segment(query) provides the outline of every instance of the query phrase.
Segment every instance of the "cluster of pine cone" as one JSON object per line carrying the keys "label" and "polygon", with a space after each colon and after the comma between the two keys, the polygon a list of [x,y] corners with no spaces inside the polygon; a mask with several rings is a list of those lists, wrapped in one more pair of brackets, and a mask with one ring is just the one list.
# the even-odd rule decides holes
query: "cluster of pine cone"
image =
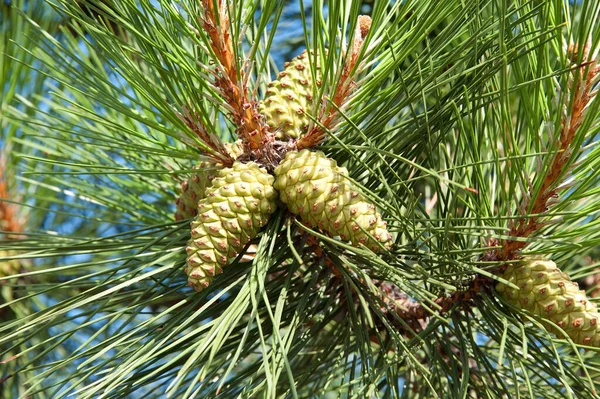
{"label": "cluster of pine cone", "polygon": [[[366,199],[348,178],[348,171],[322,152],[305,150],[287,152],[283,160],[274,168],[273,175],[256,162],[235,161],[232,167],[226,168],[216,163],[204,162],[196,167],[194,175],[182,184],[182,192],[177,201],[176,220],[191,219],[191,237],[186,247],[188,284],[198,291],[205,289],[231,260],[236,257],[267,223],[280,202],[309,226],[318,228],[329,235],[351,243],[355,246],[364,246],[375,252],[392,248],[393,239],[375,206]],[[588,300],[584,292],[549,260],[524,258],[520,263],[507,266],[500,277],[515,286],[499,283],[496,287],[496,292],[514,306],[529,311],[553,323],[548,329],[561,337],[566,333],[575,343],[600,347],[599,313],[596,305]],[[304,53],[285,65],[277,80],[271,82],[259,109],[270,128],[280,140],[298,139],[307,131],[313,118],[309,117],[316,105],[313,96],[313,85],[320,86],[318,63],[315,71],[311,71],[308,54]],[[226,144],[231,158],[238,159],[243,153],[242,143]]]}
{"label": "cluster of pine cone", "polygon": [[[226,169],[217,163],[204,162],[196,168],[193,176],[183,183],[181,196],[177,199],[176,220],[195,217],[191,224],[191,237],[186,248],[187,253],[186,272],[188,276],[188,284],[198,291],[205,289],[231,260],[236,257],[248,242],[256,237],[278,205],[278,199],[294,214],[311,227],[317,227],[331,236],[350,242],[356,246],[362,245],[376,252],[391,247],[393,239],[375,206],[368,202],[348,178],[348,171],[322,152],[306,150],[290,151],[274,170],[274,176],[258,163],[235,161],[232,167]],[[316,85],[320,84],[318,70],[312,72],[307,52],[287,64],[276,80],[270,83],[266,95],[259,108],[269,126],[279,139],[286,140],[297,138],[307,131],[312,120],[308,115],[314,109],[313,88],[313,72],[317,78]],[[234,160],[242,154],[241,146],[237,142],[227,149]]]}

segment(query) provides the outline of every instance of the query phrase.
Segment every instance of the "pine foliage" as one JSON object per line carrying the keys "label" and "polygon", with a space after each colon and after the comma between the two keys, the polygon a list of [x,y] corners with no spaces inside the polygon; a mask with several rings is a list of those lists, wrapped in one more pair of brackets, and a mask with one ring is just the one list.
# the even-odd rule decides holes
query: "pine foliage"
{"label": "pine foliage", "polygon": [[[529,256],[550,260],[577,282],[596,309],[597,279],[600,150],[596,145],[600,124],[599,76],[600,4],[597,0],[492,0],[322,1],[218,0],[51,0],[43,4],[25,0],[2,2],[0,15],[1,137],[4,150],[2,209],[11,208],[19,230],[8,228],[4,212],[0,244],[1,261],[20,261],[18,273],[0,277],[0,397],[79,398],[166,397],[178,398],[293,397],[503,398],[507,397],[598,398],[600,367],[594,341],[575,339],[542,313],[505,298],[495,288],[521,289],[501,274]],[[191,218],[173,217],[182,185],[204,161],[224,168],[256,162],[271,174],[288,153],[319,150],[344,172],[335,178],[357,191],[386,239],[375,249],[367,223],[361,228],[365,241],[342,236],[280,202],[227,256],[226,268],[199,292],[188,286],[185,270]],[[284,35],[291,21],[299,25],[311,77],[310,112],[303,113],[299,139],[283,136],[260,110],[286,60]],[[240,138],[244,154],[232,156],[226,148]]]}

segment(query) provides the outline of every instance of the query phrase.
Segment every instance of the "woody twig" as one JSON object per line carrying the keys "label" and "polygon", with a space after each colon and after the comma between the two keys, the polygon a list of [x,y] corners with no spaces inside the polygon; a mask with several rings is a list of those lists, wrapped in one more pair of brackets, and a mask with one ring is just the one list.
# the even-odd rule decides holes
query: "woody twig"
{"label": "woody twig", "polygon": [[204,16],[199,17],[200,21],[210,40],[210,46],[219,63],[214,68],[215,85],[228,105],[228,109],[233,122],[236,126],[236,133],[242,140],[246,149],[251,151],[258,155],[274,140],[274,136],[270,133],[262,115],[258,111],[256,99],[251,97],[251,92],[247,85],[247,70],[243,68],[238,68],[233,46],[227,2],[223,0],[202,0],[201,3],[204,9]]}
{"label": "woody twig", "polygon": [[319,122],[295,143],[297,150],[313,147],[323,142],[328,131],[334,128],[338,121],[339,117],[339,109],[343,109],[351,93],[355,86],[354,77],[360,63],[360,54],[366,37],[371,27],[371,18],[368,16],[359,16],[347,59],[345,63],[331,99],[335,107],[324,102],[322,106],[317,119]]}
{"label": "woody twig", "polygon": [[[4,180],[0,180],[0,216],[1,230],[6,233],[11,235],[13,235],[9,233],[17,233],[21,232],[22,228],[16,217],[15,209],[14,204],[8,202],[2,199],[8,199],[8,196],[6,184]],[[0,171],[1,174],[4,171]]]}
{"label": "woody twig", "polygon": [[[11,195],[7,182],[6,160],[3,148],[0,152],[0,234],[4,240],[11,241],[18,240],[23,230],[23,226],[18,217],[17,206],[13,203],[6,201],[15,197]],[[0,262],[0,277],[10,276],[17,273],[22,264],[20,260],[8,260],[4,259],[7,255],[11,257],[11,253],[4,250],[0,252],[0,257],[3,258]],[[8,308],[3,306],[0,310],[0,319]],[[0,293],[0,305],[5,300]],[[0,285],[4,285],[7,281],[0,281]]]}
{"label": "woody twig", "polygon": [[0,230],[5,234],[7,238],[13,239],[17,238],[18,233],[21,233],[24,228],[18,219],[16,205],[6,201],[12,197],[10,197],[6,178],[6,166],[5,164],[6,160],[4,154],[0,154]]}

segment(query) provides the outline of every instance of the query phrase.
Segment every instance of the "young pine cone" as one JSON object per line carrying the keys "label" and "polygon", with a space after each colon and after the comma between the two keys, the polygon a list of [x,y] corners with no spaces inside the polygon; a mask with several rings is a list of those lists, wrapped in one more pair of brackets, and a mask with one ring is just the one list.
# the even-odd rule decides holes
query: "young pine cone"
{"label": "young pine cone", "polygon": [[[260,111],[266,118],[267,123],[278,139],[287,140],[291,138],[297,138],[307,130],[311,120],[306,113],[312,113],[314,104],[313,91],[313,78],[308,53],[304,52],[285,65],[284,70],[278,74],[278,78],[270,83],[265,97],[260,106]],[[320,86],[320,66],[317,66],[315,73],[317,80],[316,85]]]}
{"label": "young pine cone", "polygon": [[281,199],[292,213],[300,216],[303,222],[316,226],[327,232],[332,236],[340,236],[342,240],[349,240],[356,246],[363,244],[375,252],[379,251],[382,247],[388,249],[392,246],[392,237],[380,215],[376,210],[375,206],[367,201],[347,178],[348,174],[347,169],[343,167],[338,167],[335,161],[325,156],[323,152],[312,152],[308,150],[303,150],[299,152],[288,152],[285,158],[275,170],[276,177],[274,187],[279,191]]}
{"label": "young pine cone", "polygon": [[[197,215],[198,201],[205,197],[205,190],[209,187],[214,176],[223,165],[213,162],[203,161],[198,165],[193,167],[194,171],[190,178],[186,179],[181,186],[181,194],[176,200],[175,220],[179,220],[188,219]],[[224,145],[230,155],[236,160],[243,152],[243,147],[240,140],[234,143],[224,143]]]}
{"label": "young pine cone", "polygon": [[249,241],[257,236],[260,229],[267,223],[270,216],[275,210],[277,194],[273,188],[274,178],[254,162],[246,163],[235,162],[232,168],[221,169],[212,181],[212,185],[206,189],[206,196],[198,202],[198,214],[191,224],[191,236],[186,249],[187,253],[186,270],[189,285],[200,291],[208,286],[215,275],[222,272],[222,268],[228,264],[229,260],[237,255]]}
{"label": "young pine cone", "polygon": [[[498,276],[516,285],[519,289],[513,288],[502,283],[496,284],[496,290],[501,296],[515,307],[526,310],[552,322],[563,329],[575,343],[589,346],[600,347],[600,328],[597,323],[600,318],[596,304],[589,301],[584,291],[579,289],[577,283],[572,282],[568,274],[561,272],[553,261],[548,260],[528,258],[517,264],[510,265]],[[548,329],[562,338],[563,334],[556,328],[549,327]]]}
{"label": "young pine cone", "polygon": [[4,258],[14,256],[17,254],[14,251],[0,250],[0,277],[7,277],[16,274],[18,274],[21,266],[21,262],[16,259],[8,260]]}
{"label": "young pine cone", "polygon": [[204,197],[206,188],[210,186],[211,182],[221,165],[211,162],[203,161],[198,165],[193,167],[194,173],[181,184],[181,194],[176,200],[175,220],[179,220],[187,219],[197,215],[198,201]]}

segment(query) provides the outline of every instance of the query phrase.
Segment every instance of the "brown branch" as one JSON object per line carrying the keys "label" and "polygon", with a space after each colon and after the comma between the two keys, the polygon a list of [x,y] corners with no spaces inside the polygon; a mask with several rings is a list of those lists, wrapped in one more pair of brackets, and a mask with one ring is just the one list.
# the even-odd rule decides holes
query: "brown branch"
{"label": "brown branch", "polygon": [[[220,64],[215,69],[215,86],[220,90],[221,94],[230,107],[231,118],[237,127],[236,132],[243,142],[246,148],[257,153],[263,152],[274,139],[274,135],[271,134],[263,116],[258,111],[258,102],[252,97],[246,83],[246,70],[238,69],[233,48],[233,43],[230,31],[230,24],[226,1],[220,0],[201,0],[206,15],[199,18],[210,39],[210,45]],[[216,1],[218,9],[214,9]]]}
{"label": "brown branch", "polygon": [[335,127],[340,115],[338,109],[342,109],[355,86],[353,78],[360,63],[359,57],[365,39],[371,27],[371,18],[368,16],[359,16],[350,51],[349,57],[343,68],[332,97],[332,101],[335,107],[323,102],[318,119],[319,122],[295,143],[297,150],[313,147],[323,142],[328,131]]}
{"label": "brown branch", "polygon": [[[409,338],[413,336],[414,332],[418,333],[424,330],[427,326],[431,315],[430,311],[420,303],[409,297],[394,284],[387,282],[380,282],[381,299],[386,303],[388,309],[383,309],[387,320],[392,325],[401,333]],[[469,310],[475,303],[479,295],[484,292],[488,292],[490,287],[489,278],[482,276],[476,276],[469,285],[468,289],[464,291],[458,291],[449,296],[438,297],[433,302],[439,310],[439,314],[443,315],[455,310]],[[398,318],[402,319],[404,323],[399,322]],[[405,328],[407,324],[411,329]]]}
{"label": "brown branch", "polygon": [[[0,230],[7,233],[20,233],[23,231],[23,226],[19,221],[17,215],[17,208],[15,204],[8,202],[2,199],[10,199],[11,197],[8,190],[6,179],[6,170],[4,153],[0,158]],[[11,234],[7,238],[15,238],[18,236]]]}
{"label": "brown branch", "polygon": [[16,218],[16,214],[14,204],[7,202],[1,199],[9,199],[8,195],[5,181],[0,181],[0,202],[0,218],[1,230],[5,232],[18,233],[22,231],[22,227]]}

